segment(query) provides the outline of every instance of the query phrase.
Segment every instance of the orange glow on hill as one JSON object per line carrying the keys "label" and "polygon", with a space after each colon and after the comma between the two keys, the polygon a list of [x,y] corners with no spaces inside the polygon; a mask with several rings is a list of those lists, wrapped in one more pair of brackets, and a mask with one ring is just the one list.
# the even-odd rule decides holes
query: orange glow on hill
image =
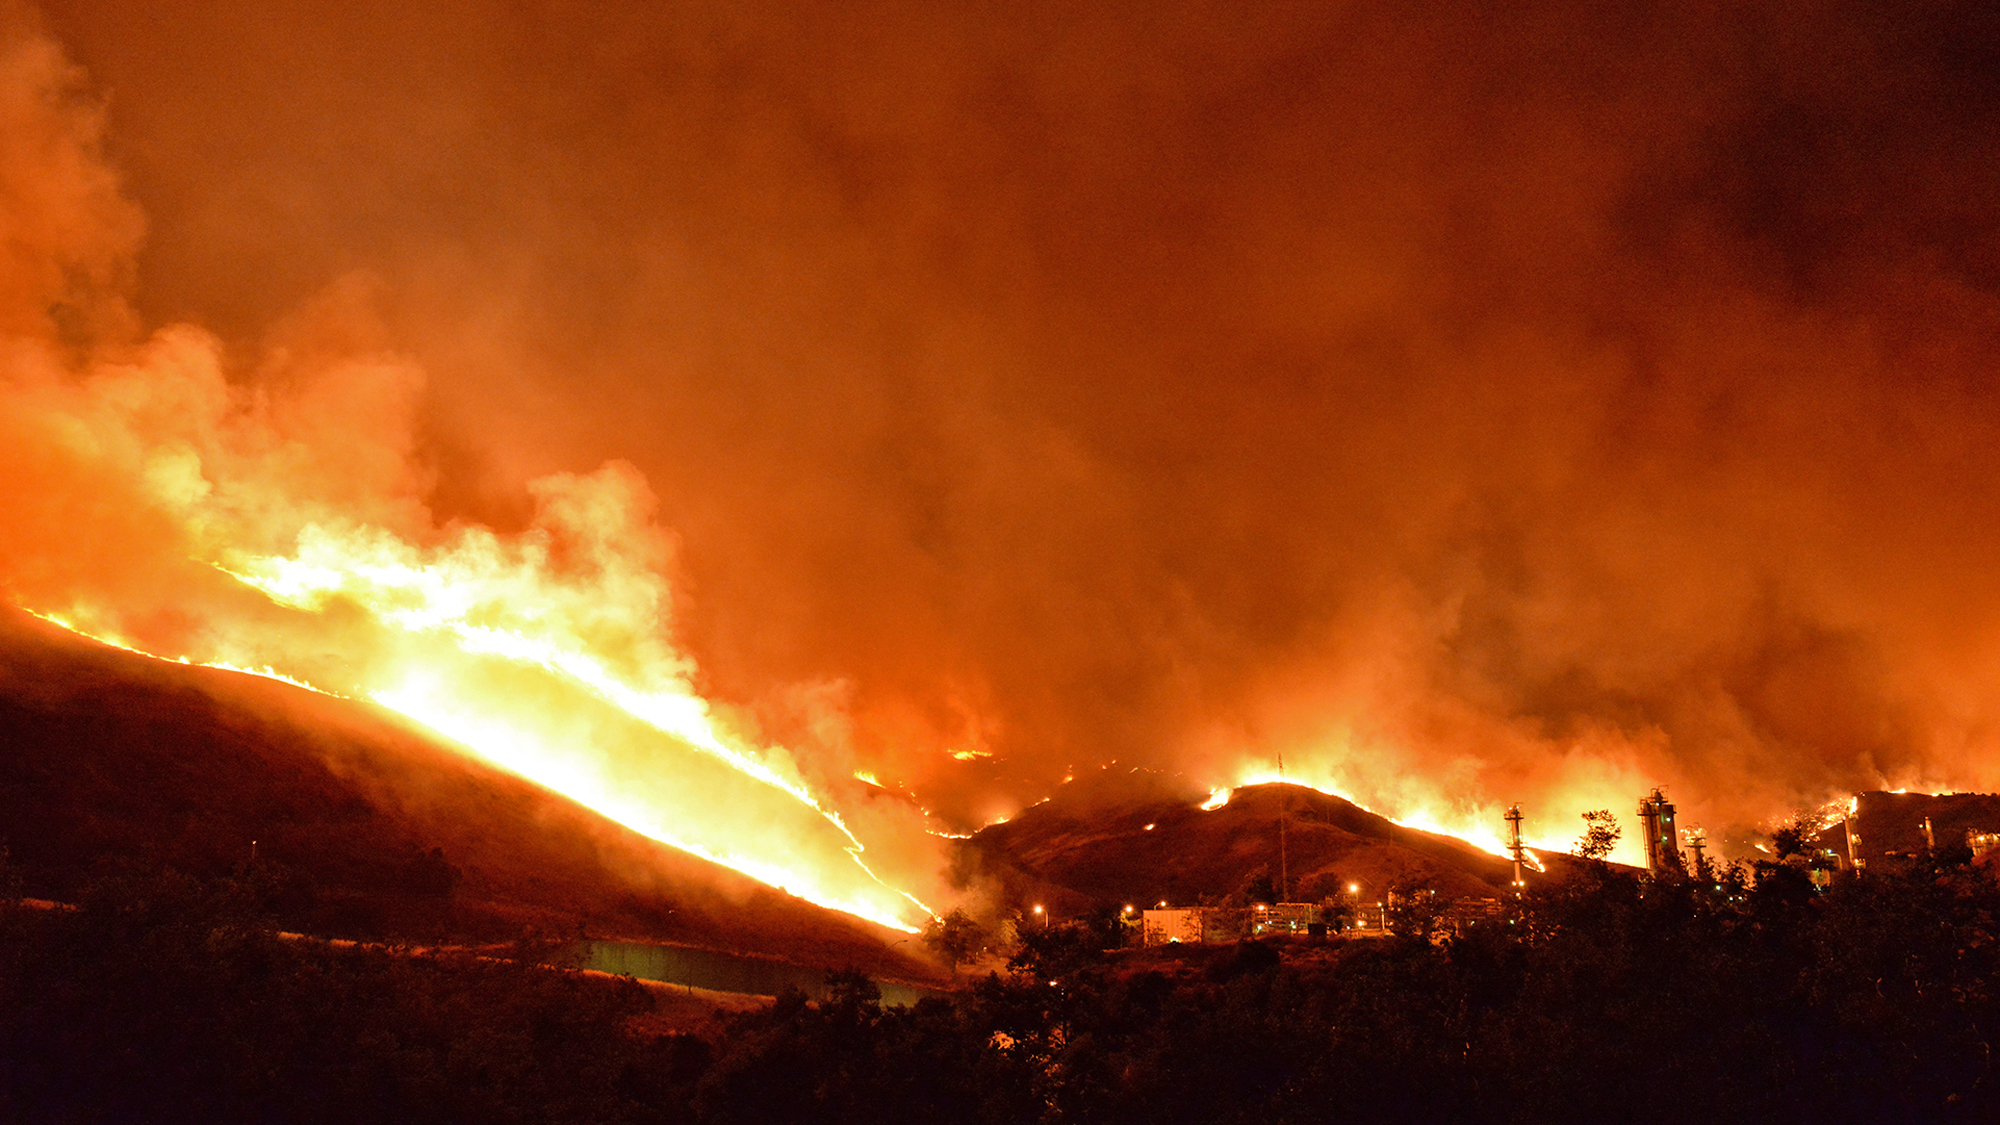
{"label": "orange glow on hill", "polygon": [[[1206,810],[1225,806],[1237,788],[1269,784],[1295,785],[1344,800],[1365,810],[1382,816],[1403,827],[1454,837],[1491,854],[1505,858],[1509,856],[1504,840],[1499,833],[1487,827],[1487,821],[1499,822],[1505,806],[1488,809],[1477,809],[1453,815],[1443,814],[1424,806],[1405,808],[1393,815],[1372,807],[1327,782],[1313,783],[1265,769],[1253,769],[1242,774],[1233,785],[1216,789],[1201,807]],[[1537,839],[1526,841],[1533,847],[1559,851],[1566,850],[1567,842]]]}
{"label": "orange glow on hill", "polygon": [[[817,796],[782,747],[755,746],[715,721],[708,703],[688,684],[692,665],[659,637],[667,589],[633,549],[619,490],[631,482],[609,472],[552,485],[551,513],[538,528],[511,542],[482,530],[464,532],[436,547],[421,549],[379,528],[305,526],[289,556],[225,552],[217,567],[287,611],[285,628],[216,621],[210,629],[214,651],[153,656],[259,674],[329,694],[372,700],[444,735],[493,763],[572,798],[638,832],[827,907],[908,932],[932,913],[920,900],[879,876],[842,816]],[[44,619],[118,647],[148,651],[86,612],[39,613]],[[553,558],[567,551],[567,571]]]}

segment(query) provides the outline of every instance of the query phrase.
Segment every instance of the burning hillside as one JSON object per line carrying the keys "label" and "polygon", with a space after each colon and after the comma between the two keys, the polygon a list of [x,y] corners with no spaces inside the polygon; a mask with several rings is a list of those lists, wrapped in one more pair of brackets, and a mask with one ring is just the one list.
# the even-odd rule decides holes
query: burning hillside
{"label": "burning hillside", "polygon": [[7,610],[0,614],[0,842],[31,895],[68,901],[105,872],[151,863],[210,878],[261,865],[276,876],[272,906],[283,924],[317,933],[367,938],[508,940],[526,931],[672,942],[920,977],[925,969],[889,948],[891,933],[790,898],[729,869],[678,853],[538,786],[488,766],[379,708],[314,694],[264,677],[164,663],[86,642]]}
{"label": "burning hillside", "polygon": [[1255,879],[1284,901],[1314,902],[1364,897],[1377,902],[1388,892],[1428,888],[1445,899],[1495,897],[1504,893],[1512,877],[1510,861],[1458,838],[1397,823],[1342,798],[1294,784],[1273,783],[1238,789],[1224,803],[1170,777],[1106,770],[1101,777],[1073,783],[1011,821],[985,828],[965,842],[959,870],[967,876],[993,880],[1012,903],[1039,902],[1060,913],[1166,902],[1182,905],[1234,895]]}

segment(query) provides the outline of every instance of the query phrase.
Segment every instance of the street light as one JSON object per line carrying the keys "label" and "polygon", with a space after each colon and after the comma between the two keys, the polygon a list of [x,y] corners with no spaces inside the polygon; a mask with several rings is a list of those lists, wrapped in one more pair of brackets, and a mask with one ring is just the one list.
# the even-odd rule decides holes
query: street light
{"label": "street light", "polygon": [[1047,929],[1048,921],[1047,915],[1042,904],[1035,904],[1032,911],[1043,920],[1045,930]]}

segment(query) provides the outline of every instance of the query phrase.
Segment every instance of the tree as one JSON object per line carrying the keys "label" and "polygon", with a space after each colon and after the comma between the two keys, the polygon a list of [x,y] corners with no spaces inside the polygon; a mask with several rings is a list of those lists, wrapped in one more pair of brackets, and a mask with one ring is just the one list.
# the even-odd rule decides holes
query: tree
{"label": "tree", "polygon": [[1327,896],[1322,899],[1317,914],[1318,920],[1326,925],[1331,932],[1339,932],[1352,929],[1356,912],[1353,902],[1345,897]]}
{"label": "tree", "polygon": [[1587,860],[1602,862],[1607,859],[1622,834],[1616,818],[1609,810],[1591,810],[1580,814],[1586,825],[1585,831],[1572,848],[1572,854]]}
{"label": "tree", "polygon": [[1802,815],[1778,828],[1772,834],[1773,849],[1778,859],[1782,860],[1793,855],[1806,856],[1810,854],[1809,842],[1815,833]]}
{"label": "tree", "polygon": [[1385,897],[1387,926],[1396,935],[1428,942],[1442,929],[1447,904],[1439,901],[1433,890],[1408,883],[1399,883],[1389,889]]}
{"label": "tree", "polygon": [[933,917],[926,925],[921,938],[924,945],[948,963],[955,973],[960,965],[970,960],[983,948],[987,937],[985,928],[960,909],[955,908],[943,917]]}

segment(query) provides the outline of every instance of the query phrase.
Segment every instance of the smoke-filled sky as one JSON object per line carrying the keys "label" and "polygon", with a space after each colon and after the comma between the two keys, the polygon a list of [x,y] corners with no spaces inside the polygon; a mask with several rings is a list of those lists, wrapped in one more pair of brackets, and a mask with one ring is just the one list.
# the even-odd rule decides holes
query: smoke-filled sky
{"label": "smoke-filled sky", "polygon": [[[790,2],[155,3],[55,0],[9,20],[5,329],[69,355],[161,346],[153,332],[192,324],[233,392],[284,404],[288,473],[320,503],[390,523],[520,529],[537,517],[528,481],[628,461],[670,546],[671,634],[703,692],[825,772],[866,769],[975,824],[1104,762],[1182,769],[1213,785],[1276,761],[1384,807],[1525,804],[1553,836],[1574,835],[1575,813],[1662,785],[1695,815],[1747,821],[1862,787],[2000,787],[2000,19],[1991,3],[1574,3]],[[186,531],[125,507],[113,482],[39,479],[16,457],[6,578],[18,596],[96,580]]]}

